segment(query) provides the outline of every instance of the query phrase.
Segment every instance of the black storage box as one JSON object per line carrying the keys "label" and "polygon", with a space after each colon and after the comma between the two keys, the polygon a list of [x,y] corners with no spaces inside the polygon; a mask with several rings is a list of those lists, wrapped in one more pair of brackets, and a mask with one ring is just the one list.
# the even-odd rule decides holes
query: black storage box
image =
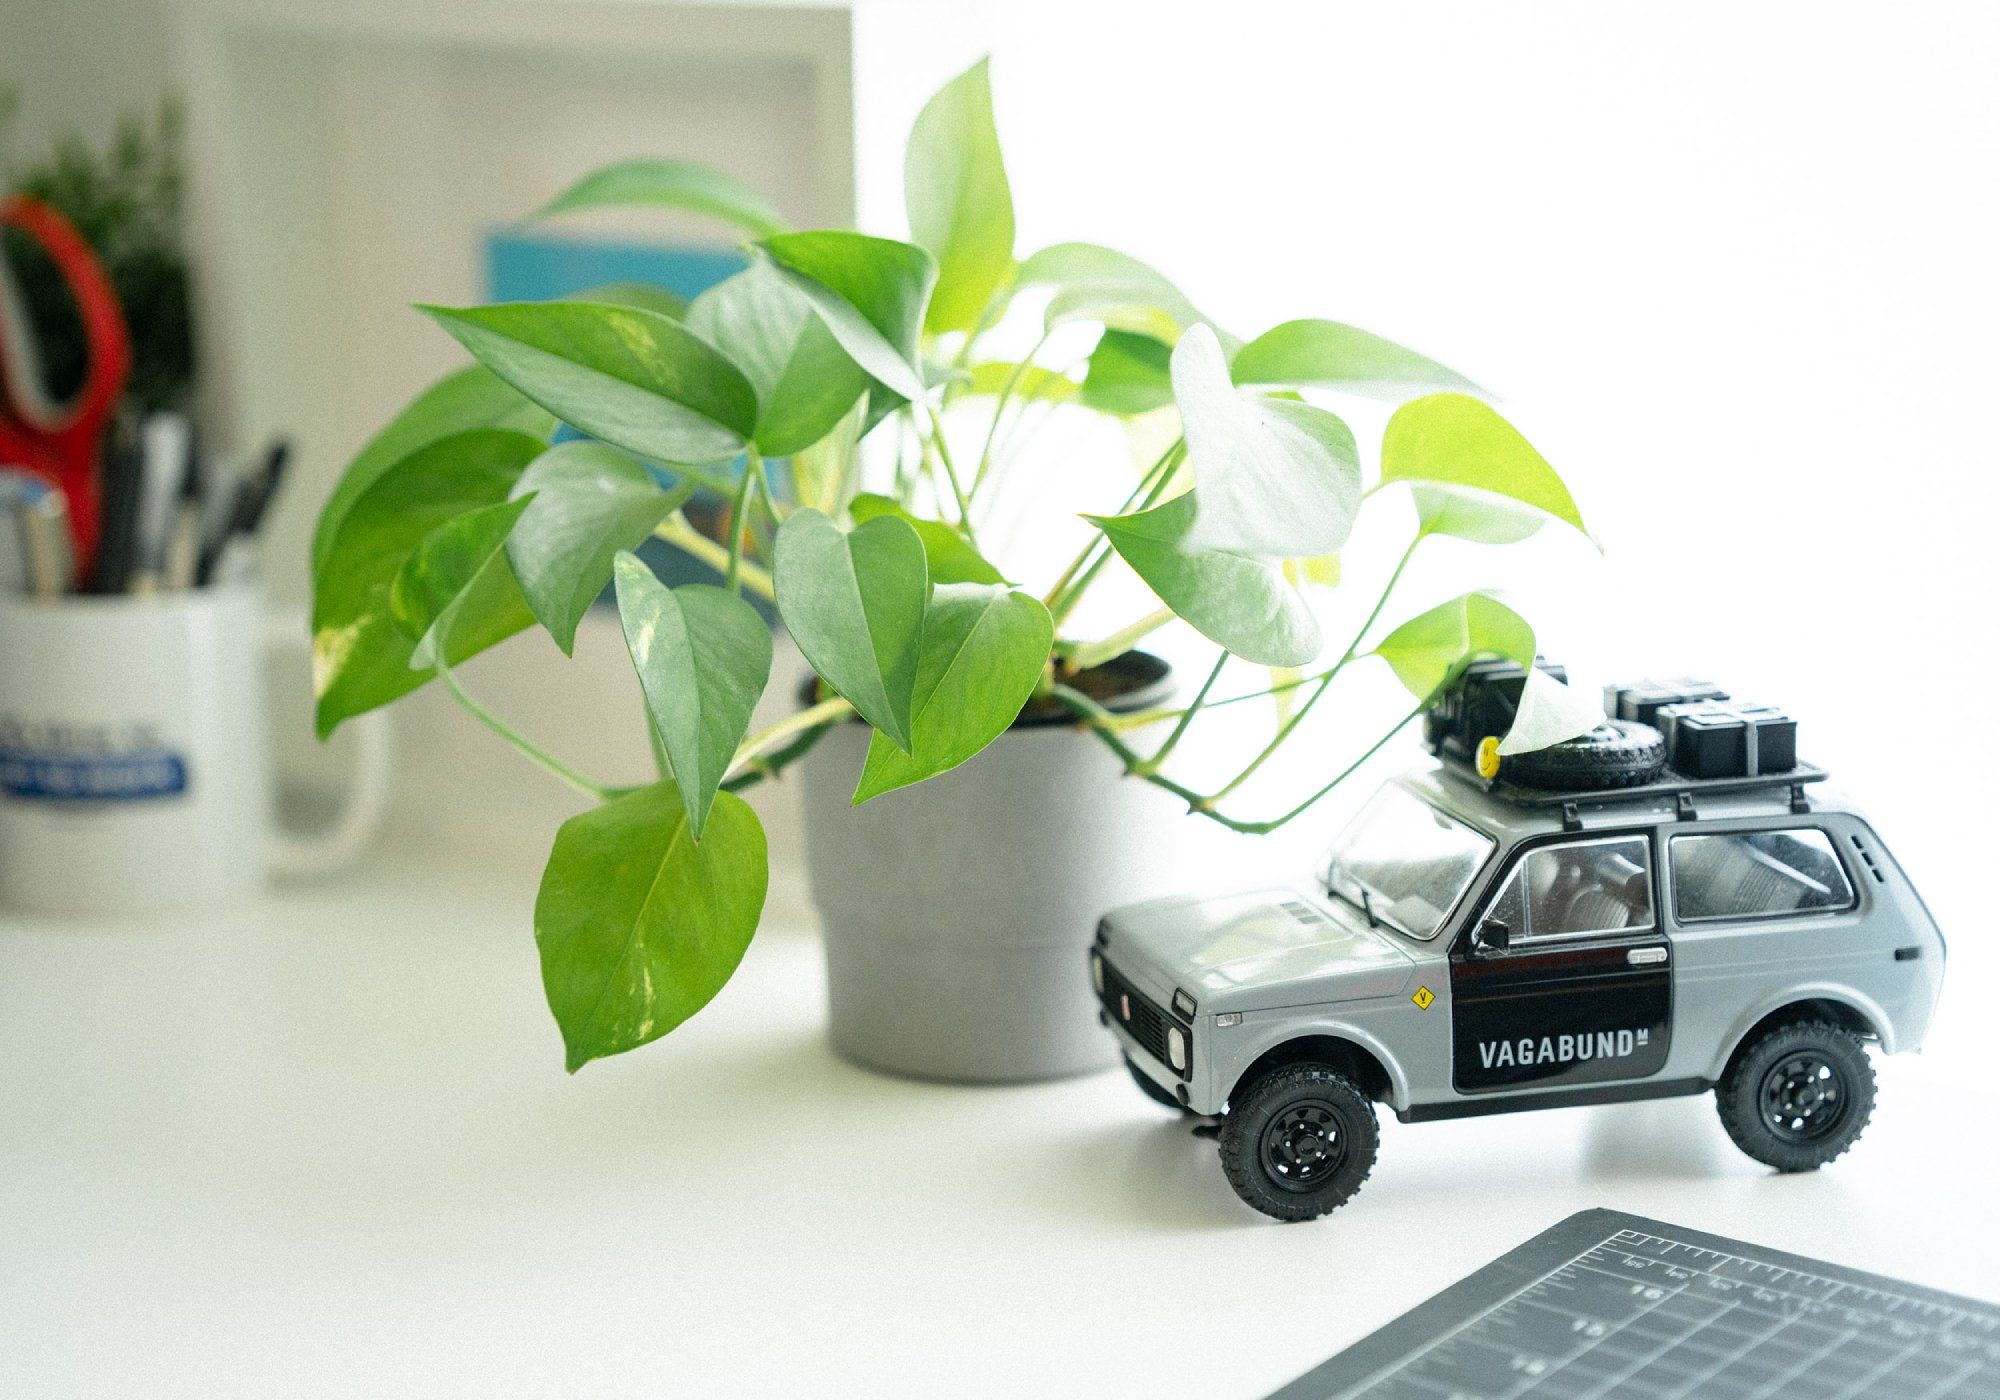
{"label": "black storage box", "polygon": [[[1468,663],[1425,713],[1424,739],[1434,753],[1466,762],[1473,762],[1480,741],[1488,736],[1504,736],[1514,722],[1527,677],[1520,665],[1508,660],[1490,659]],[[1566,668],[1537,656],[1535,667],[1565,685],[1568,679]]]}
{"label": "black storage box", "polygon": [[1604,707],[1608,717],[1660,727],[1657,713],[1665,706],[1728,699],[1728,692],[1711,682],[1686,678],[1676,678],[1665,680],[1646,680],[1631,684],[1606,686],[1604,693]]}
{"label": "black storage box", "polygon": [[1655,721],[1666,737],[1669,767],[1687,777],[1704,779],[1782,773],[1797,767],[1796,721],[1776,707],[1737,700],[1724,700],[1668,705],[1657,710]]}

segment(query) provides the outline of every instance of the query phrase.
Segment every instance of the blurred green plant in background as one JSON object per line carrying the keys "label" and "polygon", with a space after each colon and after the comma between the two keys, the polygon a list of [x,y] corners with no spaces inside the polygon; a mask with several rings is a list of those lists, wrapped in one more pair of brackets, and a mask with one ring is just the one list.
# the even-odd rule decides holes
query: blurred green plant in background
{"label": "blurred green plant in background", "polygon": [[[101,151],[76,130],[63,134],[44,156],[25,155],[16,148],[15,121],[20,105],[19,90],[0,86],[0,191],[36,197],[61,211],[98,253],[119,296],[132,335],[134,363],[127,399],[142,412],[184,408],[193,391],[196,367],[188,264],[183,243],[183,118],[172,99],[163,101],[150,120],[135,113],[124,114]],[[81,323],[63,282],[43,250],[17,231],[8,229],[0,247],[20,289],[37,341],[47,390],[57,399],[67,398],[84,382],[86,354]]]}

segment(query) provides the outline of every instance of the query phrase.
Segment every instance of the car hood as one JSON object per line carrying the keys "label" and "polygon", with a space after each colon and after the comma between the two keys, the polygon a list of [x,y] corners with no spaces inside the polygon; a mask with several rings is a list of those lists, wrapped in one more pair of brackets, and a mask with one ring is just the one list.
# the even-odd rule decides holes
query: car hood
{"label": "car hood", "polygon": [[1203,1012],[1385,996],[1401,991],[1417,961],[1389,932],[1369,928],[1364,918],[1341,903],[1289,889],[1276,888],[1218,897],[1160,900],[1115,911],[1106,921],[1106,947],[1115,965],[1157,978],[1194,995]]}

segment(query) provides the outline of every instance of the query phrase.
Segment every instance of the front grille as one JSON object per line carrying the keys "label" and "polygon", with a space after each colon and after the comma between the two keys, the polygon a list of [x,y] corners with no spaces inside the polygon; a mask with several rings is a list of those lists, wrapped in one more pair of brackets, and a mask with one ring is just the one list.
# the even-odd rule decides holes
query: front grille
{"label": "front grille", "polygon": [[1166,1040],[1169,1017],[1161,1007],[1135,988],[1106,961],[1104,965],[1103,1006],[1112,1020],[1127,1030],[1147,1052],[1163,1065],[1169,1065]]}

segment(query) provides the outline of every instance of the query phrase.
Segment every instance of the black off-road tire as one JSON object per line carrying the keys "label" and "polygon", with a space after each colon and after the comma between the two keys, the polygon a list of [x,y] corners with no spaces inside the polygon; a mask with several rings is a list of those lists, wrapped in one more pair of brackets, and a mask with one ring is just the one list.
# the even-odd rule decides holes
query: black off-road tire
{"label": "black off-road tire", "polygon": [[1129,1056],[1124,1056],[1125,1064],[1133,1079],[1143,1093],[1150,1099],[1178,1113],[1185,1114],[1191,1112],[1170,1092],[1144,1073]]}
{"label": "black off-road tire", "polygon": [[1638,785],[1655,779],[1665,767],[1665,740],[1658,730],[1636,722],[1608,719],[1587,734],[1546,748],[1503,758],[1499,774],[1503,779],[1533,788],[1563,790],[1605,790]]}
{"label": "black off-road tire", "polygon": [[[1379,1142],[1374,1105],[1351,1080],[1327,1065],[1307,1062],[1281,1066],[1265,1074],[1233,1099],[1219,1132],[1222,1169],[1239,1197],[1258,1211],[1282,1221],[1303,1221],[1323,1216],[1353,1197],[1373,1168]],[[1302,1142],[1308,1150],[1316,1134],[1324,1148],[1335,1148],[1314,1161],[1301,1151]]]}
{"label": "black off-road tire", "polygon": [[1775,1027],[1737,1049],[1715,1090],[1719,1117],[1732,1140],[1748,1157],[1784,1173],[1811,1171],[1835,1159],[1852,1145],[1868,1123],[1875,1097],[1875,1077],[1865,1047],[1853,1033],[1825,1022],[1799,1021]]}

